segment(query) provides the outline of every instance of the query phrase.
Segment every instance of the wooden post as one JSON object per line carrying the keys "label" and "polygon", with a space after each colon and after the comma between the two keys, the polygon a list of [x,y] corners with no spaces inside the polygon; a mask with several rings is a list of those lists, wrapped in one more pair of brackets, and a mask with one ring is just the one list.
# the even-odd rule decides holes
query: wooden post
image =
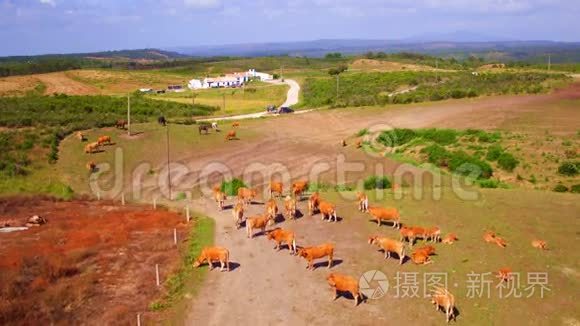
{"label": "wooden post", "polygon": [[100,191],[97,191],[97,198],[100,202],[101,198]]}
{"label": "wooden post", "polygon": [[186,221],[189,222],[190,220],[190,212],[189,205],[186,205]]}
{"label": "wooden post", "polygon": [[156,285],[159,286],[160,286],[160,282],[159,269],[159,265],[157,264],[155,265],[156,271]]}
{"label": "wooden post", "polygon": [[153,209],[156,210],[157,204],[156,202],[157,198],[153,198]]}
{"label": "wooden post", "polygon": [[121,203],[124,207],[125,203],[125,197],[123,192],[121,195]]}
{"label": "wooden post", "polygon": [[141,326],[141,321],[140,314],[137,314],[137,326]]}
{"label": "wooden post", "polygon": [[173,233],[174,239],[174,244],[177,245],[177,231],[175,227],[174,229],[174,235]]}
{"label": "wooden post", "polygon": [[170,162],[170,158],[169,139],[169,133],[168,124],[166,124],[166,135],[167,163],[167,178],[168,182],[169,198],[170,202],[172,198],[171,185],[171,179]]}

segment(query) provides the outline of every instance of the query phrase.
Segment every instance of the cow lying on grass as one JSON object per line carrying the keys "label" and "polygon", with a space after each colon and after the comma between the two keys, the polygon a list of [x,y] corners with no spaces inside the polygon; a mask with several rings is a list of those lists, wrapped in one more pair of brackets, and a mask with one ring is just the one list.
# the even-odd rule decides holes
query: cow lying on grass
{"label": "cow lying on grass", "polygon": [[411,259],[414,263],[419,265],[432,263],[431,259],[430,261],[430,256],[435,254],[435,249],[432,245],[428,245],[420,248],[417,248],[411,255]]}
{"label": "cow lying on grass", "polygon": [[360,300],[361,302],[363,298],[359,290],[359,285],[358,281],[354,278],[346,275],[335,273],[331,273],[325,278],[330,286],[330,287],[334,289],[333,301],[337,299],[341,292],[346,292],[350,293],[353,297],[355,301],[354,305],[357,306]]}
{"label": "cow lying on grass", "polygon": [[395,208],[370,207],[369,207],[368,210],[369,214],[377,221],[377,225],[380,226],[382,223],[382,221],[393,221],[393,228],[397,228],[400,227],[400,216],[398,210]]}
{"label": "cow lying on grass", "polygon": [[215,247],[207,247],[203,248],[201,253],[198,258],[194,261],[193,266],[198,267],[205,262],[207,262],[210,270],[213,270],[213,261],[219,261],[221,266],[221,271],[225,270],[229,271],[230,267],[229,266],[229,252],[227,248],[221,247],[213,246]]}
{"label": "cow lying on grass", "polygon": [[400,264],[403,264],[405,256],[405,248],[404,243],[385,237],[374,236],[370,236],[368,240],[369,244],[377,246],[384,251],[384,258],[386,259],[390,258],[390,253],[396,253],[399,258]]}
{"label": "cow lying on grass", "polygon": [[296,254],[297,250],[294,231],[284,230],[280,228],[275,229],[267,232],[266,235],[268,240],[274,240],[276,244],[275,249],[280,250],[282,243],[286,243],[288,247],[291,254]]}
{"label": "cow lying on grass", "polygon": [[97,152],[99,148],[99,144],[97,142],[93,142],[86,145],[85,145],[84,149],[85,153],[89,153],[91,154]]}
{"label": "cow lying on grass", "polygon": [[504,248],[507,246],[507,242],[502,238],[495,235],[495,233],[490,231],[486,231],[483,236],[484,241],[490,243],[494,243],[500,247]]}
{"label": "cow lying on grass", "polygon": [[111,137],[109,136],[99,136],[97,142],[100,145],[104,145],[106,144],[111,145],[112,143]]}
{"label": "cow lying on grass", "polygon": [[261,216],[256,216],[250,217],[246,219],[246,225],[247,237],[249,238],[253,238],[253,230],[256,229],[260,229],[262,233],[266,233],[265,232],[266,227],[271,219],[271,218],[268,214]]}
{"label": "cow lying on grass", "polygon": [[453,233],[449,233],[442,239],[442,243],[447,244],[452,244],[456,241],[458,241],[458,240],[457,236]]}
{"label": "cow lying on grass", "polygon": [[533,240],[531,243],[532,247],[543,250],[548,250],[546,241],[540,240]]}
{"label": "cow lying on grass", "polygon": [[334,244],[330,243],[326,243],[321,245],[317,246],[301,248],[298,249],[298,255],[306,259],[308,263],[306,268],[309,269],[314,270],[313,262],[315,259],[319,259],[328,256],[328,263],[327,268],[331,268],[333,261],[334,248]]}
{"label": "cow lying on grass", "polygon": [[322,221],[323,220],[328,217],[328,222],[332,222],[333,218],[335,223],[336,221],[337,223],[337,216],[336,212],[335,205],[329,202],[323,201],[321,201],[319,205],[319,209],[321,214]]}
{"label": "cow lying on grass", "polygon": [[452,317],[455,322],[455,299],[453,295],[446,289],[441,287],[436,287],[432,292],[431,297],[431,301],[435,306],[437,312],[442,308],[446,316],[446,321],[448,324]]}
{"label": "cow lying on grass", "polygon": [[284,204],[285,210],[285,214],[287,219],[294,219],[296,216],[296,209],[297,211],[296,204],[296,200],[290,196],[288,195],[285,199]]}

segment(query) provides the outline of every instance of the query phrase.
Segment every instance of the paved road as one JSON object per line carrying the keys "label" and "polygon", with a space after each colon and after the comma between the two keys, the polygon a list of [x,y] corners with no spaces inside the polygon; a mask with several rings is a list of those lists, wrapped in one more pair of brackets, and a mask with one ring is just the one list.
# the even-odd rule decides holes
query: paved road
{"label": "paved road", "polygon": [[[287,93],[287,100],[280,106],[285,106],[289,107],[294,105],[298,103],[299,99],[300,86],[296,81],[289,79],[285,79],[284,82],[278,80],[268,81],[268,83],[274,84],[278,84],[285,83],[290,86],[290,88]],[[273,115],[265,111],[260,112],[245,114],[230,116],[215,117],[209,118],[199,119],[196,121],[208,121],[231,120],[239,120],[246,119],[259,118],[264,116],[268,116]],[[304,110],[300,112],[305,112]]]}

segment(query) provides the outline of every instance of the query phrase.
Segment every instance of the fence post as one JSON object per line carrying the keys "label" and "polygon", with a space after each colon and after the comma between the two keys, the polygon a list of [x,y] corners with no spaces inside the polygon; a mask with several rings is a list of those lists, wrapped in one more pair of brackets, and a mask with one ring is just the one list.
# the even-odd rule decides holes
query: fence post
{"label": "fence post", "polygon": [[174,244],[177,245],[177,231],[175,227],[174,230],[173,234],[174,238]]}
{"label": "fence post", "polygon": [[101,196],[100,191],[97,191],[97,198],[100,202],[101,199]]}
{"label": "fence post", "polygon": [[124,207],[125,203],[125,198],[124,191],[121,195],[121,203]]}
{"label": "fence post", "polygon": [[156,271],[156,285],[159,286],[160,286],[160,282],[159,269],[159,264],[157,264],[155,265]]}
{"label": "fence post", "polygon": [[156,210],[157,204],[157,198],[155,198],[157,197],[153,198],[153,209]]}
{"label": "fence post", "polygon": [[140,314],[137,314],[137,326],[141,326],[141,321]]}
{"label": "fence post", "polygon": [[189,205],[186,205],[186,221],[189,222],[190,220],[190,212]]}

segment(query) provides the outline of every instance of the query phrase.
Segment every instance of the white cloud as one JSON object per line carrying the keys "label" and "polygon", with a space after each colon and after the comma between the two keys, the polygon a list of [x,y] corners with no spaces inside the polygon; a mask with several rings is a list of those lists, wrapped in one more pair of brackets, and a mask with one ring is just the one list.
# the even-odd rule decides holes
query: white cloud
{"label": "white cloud", "polygon": [[184,0],[185,7],[186,6],[192,8],[215,8],[221,5],[221,0]]}
{"label": "white cloud", "polygon": [[39,0],[40,3],[46,5],[53,7],[57,6],[56,5],[55,1],[53,0]]}

